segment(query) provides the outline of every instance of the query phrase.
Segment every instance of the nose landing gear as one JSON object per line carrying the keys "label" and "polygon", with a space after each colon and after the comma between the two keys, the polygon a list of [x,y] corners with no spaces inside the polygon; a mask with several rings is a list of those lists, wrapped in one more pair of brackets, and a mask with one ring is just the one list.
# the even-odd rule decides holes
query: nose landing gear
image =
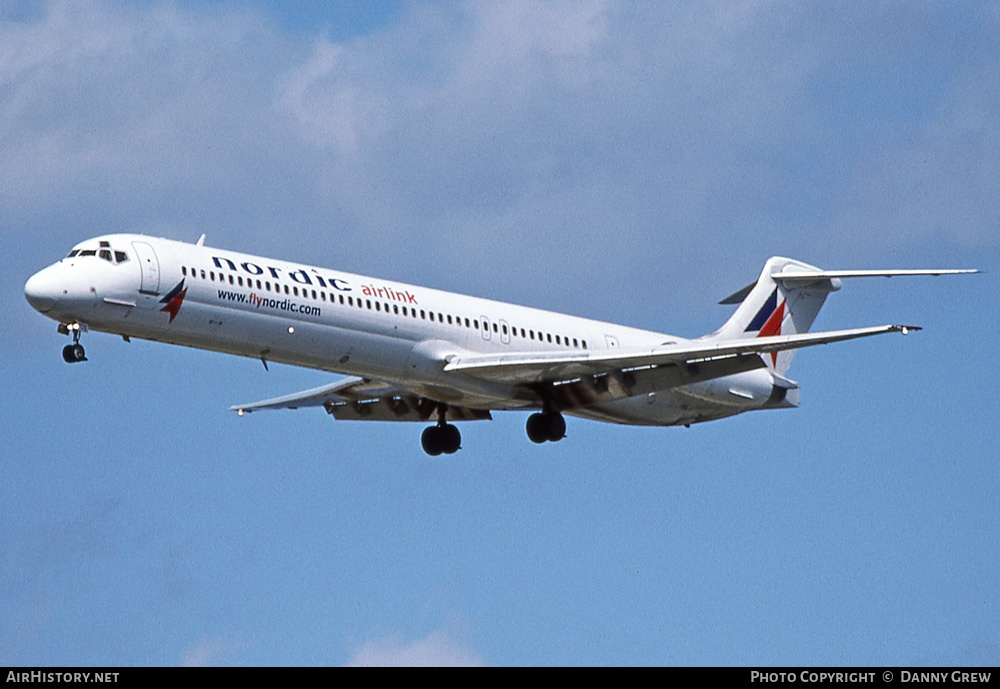
{"label": "nose landing gear", "polygon": [[86,330],[86,327],[79,323],[71,324],[60,324],[59,328],[59,332],[66,334],[72,333],[73,339],[73,344],[67,345],[62,349],[62,355],[65,362],[70,363],[74,363],[86,361],[85,351],[83,347],[79,342],[82,332]]}
{"label": "nose landing gear", "polygon": [[81,344],[73,344],[71,345],[67,345],[63,348],[62,355],[65,362],[70,363],[74,363],[86,361],[85,351]]}

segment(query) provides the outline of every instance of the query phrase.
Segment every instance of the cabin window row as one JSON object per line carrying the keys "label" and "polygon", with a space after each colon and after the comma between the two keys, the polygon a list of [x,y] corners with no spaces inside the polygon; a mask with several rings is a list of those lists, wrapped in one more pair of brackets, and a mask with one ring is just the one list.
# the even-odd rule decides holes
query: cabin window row
{"label": "cabin window row", "polygon": [[[286,295],[314,299],[312,300],[360,308],[434,322],[479,330],[481,326],[479,320],[404,306],[348,296],[341,294],[328,293],[275,282],[272,290],[272,283],[269,281],[229,274],[182,266],[181,271],[183,276],[221,282],[234,286],[253,288]],[[491,325],[493,333],[506,337],[510,335],[533,341],[552,343],[563,346],[587,349],[587,341],[562,335],[538,332],[528,329],[510,326],[493,322]]]}

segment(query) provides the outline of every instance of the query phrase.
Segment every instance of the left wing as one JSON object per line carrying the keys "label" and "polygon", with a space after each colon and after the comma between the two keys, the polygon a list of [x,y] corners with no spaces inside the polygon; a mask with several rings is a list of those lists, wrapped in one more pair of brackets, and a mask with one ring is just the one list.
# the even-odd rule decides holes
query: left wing
{"label": "left wing", "polygon": [[[613,350],[571,352],[548,352],[480,355],[451,358],[443,367],[446,372],[460,372],[474,377],[513,384],[525,384],[555,382],[574,377],[598,375],[668,365],[690,364],[805,347],[894,332],[906,333],[921,329],[915,326],[886,325],[873,327],[813,333],[747,338],[724,341],[700,340],[657,347],[650,350]],[[728,375],[731,370],[718,375]]]}

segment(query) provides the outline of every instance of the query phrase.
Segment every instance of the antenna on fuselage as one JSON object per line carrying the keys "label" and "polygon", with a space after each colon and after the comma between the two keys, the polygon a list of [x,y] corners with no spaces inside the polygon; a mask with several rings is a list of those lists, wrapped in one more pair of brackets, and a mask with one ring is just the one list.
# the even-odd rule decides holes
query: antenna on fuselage
{"label": "antenna on fuselage", "polygon": [[206,239],[206,234],[203,233],[197,241],[195,245],[200,247],[203,246]]}

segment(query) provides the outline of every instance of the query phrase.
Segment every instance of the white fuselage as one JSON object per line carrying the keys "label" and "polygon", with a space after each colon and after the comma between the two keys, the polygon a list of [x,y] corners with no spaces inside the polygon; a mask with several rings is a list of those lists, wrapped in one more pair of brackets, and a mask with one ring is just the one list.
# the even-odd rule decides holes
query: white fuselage
{"label": "white fuselage", "polygon": [[[528,388],[443,372],[441,362],[451,355],[650,348],[685,340],[673,336],[531,308],[220,249],[139,235],[117,234],[90,239],[74,247],[72,254],[33,276],[25,287],[26,296],[34,308],[60,323],[85,325],[87,329],[398,383],[432,398],[484,409],[538,408],[539,400]],[[642,378],[628,398],[567,410],[569,414],[621,423],[668,425],[709,420],[765,406],[771,389],[771,376],[762,369],[686,385],[658,385],[655,375]]]}

